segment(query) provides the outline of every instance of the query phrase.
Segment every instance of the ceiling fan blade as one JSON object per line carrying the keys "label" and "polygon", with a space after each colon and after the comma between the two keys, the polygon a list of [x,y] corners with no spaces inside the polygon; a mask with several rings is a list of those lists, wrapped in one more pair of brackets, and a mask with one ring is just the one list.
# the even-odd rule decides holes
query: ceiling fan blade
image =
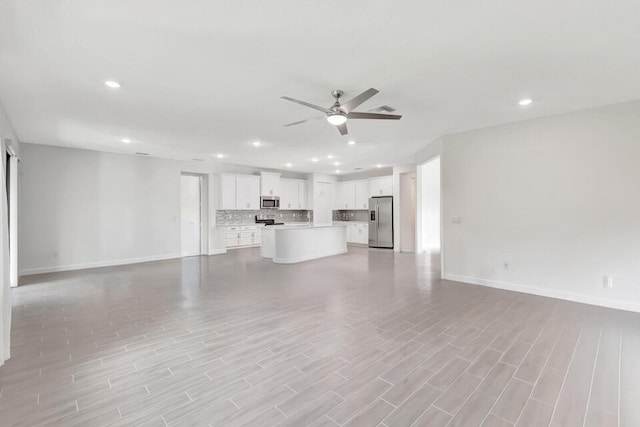
{"label": "ceiling fan blade", "polygon": [[349,133],[348,132],[346,122],[342,124],[337,126],[338,129],[341,135],[345,135]]}
{"label": "ceiling fan blade", "polygon": [[315,120],[326,117],[324,116],[316,116],[318,117],[314,117],[307,119],[290,123],[283,125],[283,127],[288,127],[304,123],[310,121]]}
{"label": "ceiling fan blade", "polygon": [[347,115],[348,119],[380,119],[393,120],[397,120],[401,119],[402,115],[382,114],[377,113],[359,112],[352,112]]}
{"label": "ceiling fan blade", "polygon": [[285,96],[280,97],[285,100],[299,104],[321,111],[325,113],[329,113],[331,112],[329,109],[319,106],[303,101],[292,98]]}
{"label": "ceiling fan blade", "polygon": [[347,113],[353,110],[366,101],[378,93],[379,91],[373,88],[367,90],[341,105],[341,109]]}

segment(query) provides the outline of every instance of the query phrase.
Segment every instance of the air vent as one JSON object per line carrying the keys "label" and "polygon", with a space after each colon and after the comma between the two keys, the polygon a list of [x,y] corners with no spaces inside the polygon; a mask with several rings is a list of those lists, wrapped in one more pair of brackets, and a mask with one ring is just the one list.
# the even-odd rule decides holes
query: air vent
{"label": "air vent", "polygon": [[191,160],[196,161],[204,161],[204,159],[200,158],[194,158]]}
{"label": "air vent", "polygon": [[385,105],[369,110],[371,112],[388,112],[388,113],[397,111],[396,110],[396,109],[387,105]]}
{"label": "air vent", "polygon": [[354,168],[354,170],[358,171],[364,169],[360,167],[357,168]]}
{"label": "air vent", "polygon": [[135,152],[135,155],[144,156],[148,156],[149,154],[150,153],[139,152]]}

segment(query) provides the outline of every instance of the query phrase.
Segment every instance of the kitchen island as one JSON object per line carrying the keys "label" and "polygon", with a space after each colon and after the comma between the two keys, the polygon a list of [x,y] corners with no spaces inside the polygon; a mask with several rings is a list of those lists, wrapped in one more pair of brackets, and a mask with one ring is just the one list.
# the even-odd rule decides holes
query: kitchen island
{"label": "kitchen island", "polygon": [[281,225],[265,227],[262,233],[261,257],[271,258],[274,263],[283,264],[296,263],[324,257],[342,254],[347,252],[347,228],[343,225],[328,225],[293,226]]}

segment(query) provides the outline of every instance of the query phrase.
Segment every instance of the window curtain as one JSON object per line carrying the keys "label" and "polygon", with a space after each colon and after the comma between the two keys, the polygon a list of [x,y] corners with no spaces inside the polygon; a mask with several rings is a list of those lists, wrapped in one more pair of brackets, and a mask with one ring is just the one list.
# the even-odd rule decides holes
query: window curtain
{"label": "window curtain", "polygon": [[10,356],[10,344],[11,312],[12,308],[11,301],[9,253],[8,209],[6,183],[6,159],[4,147],[0,152],[2,155],[2,170],[0,174],[0,186],[1,190],[0,199],[0,290],[0,367]]}

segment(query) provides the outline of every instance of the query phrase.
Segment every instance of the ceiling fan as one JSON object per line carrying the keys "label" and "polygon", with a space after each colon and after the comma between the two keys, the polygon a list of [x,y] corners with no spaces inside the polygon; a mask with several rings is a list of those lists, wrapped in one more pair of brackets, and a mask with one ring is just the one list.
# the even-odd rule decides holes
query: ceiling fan
{"label": "ceiling fan", "polygon": [[[291,123],[284,125],[286,127],[301,124],[314,119],[325,118],[331,124],[337,127],[341,135],[346,135],[348,132],[346,124],[348,119],[375,119],[398,120],[403,116],[400,115],[384,114],[369,112],[355,112],[353,110],[378,93],[379,91],[372,87],[343,104],[339,102],[343,94],[343,90],[335,90],[330,93],[336,99],[332,107],[326,108],[303,101],[285,96],[280,98],[312,108],[316,110],[322,111],[325,115]],[[386,105],[370,111],[396,111],[392,108]]]}

